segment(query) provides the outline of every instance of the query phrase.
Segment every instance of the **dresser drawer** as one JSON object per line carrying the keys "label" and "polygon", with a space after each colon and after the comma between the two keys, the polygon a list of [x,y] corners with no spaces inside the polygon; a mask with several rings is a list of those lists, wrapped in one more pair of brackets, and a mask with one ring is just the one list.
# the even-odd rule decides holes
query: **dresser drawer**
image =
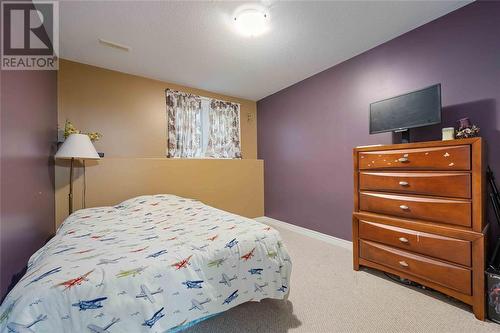
{"label": "dresser drawer", "polygon": [[359,173],[359,185],[361,190],[384,191],[441,196],[448,197],[467,198],[471,198],[471,177],[470,173],[424,172],[371,172],[365,171]]}
{"label": "dresser drawer", "polygon": [[417,148],[394,150],[359,152],[359,159],[358,161],[360,169],[403,169],[426,170],[470,170],[471,165],[470,158],[470,145],[460,145],[458,146],[439,147]]}
{"label": "dresser drawer", "polygon": [[471,242],[463,240],[432,234],[407,229],[378,223],[359,220],[359,238],[389,245],[402,249],[422,254],[467,266],[471,266]]}
{"label": "dresser drawer", "polygon": [[407,218],[411,218],[462,226],[467,227],[471,227],[471,204],[469,200],[436,198],[420,196],[398,195],[370,192],[360,192],[359,197],[359,207],[361,211],[373,212]]}
{"label": "dresser drawer", "polygon": [[468,269],[439,261],[388,246],[368,241],[360,240],[360,257],[373,262],[428,280],[471,296],[471,271]]}

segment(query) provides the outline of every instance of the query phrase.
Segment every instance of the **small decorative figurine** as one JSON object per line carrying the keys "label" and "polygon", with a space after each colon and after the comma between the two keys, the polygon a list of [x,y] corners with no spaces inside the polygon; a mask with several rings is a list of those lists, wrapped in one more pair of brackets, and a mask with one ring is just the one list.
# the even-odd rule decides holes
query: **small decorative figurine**
{"label": "small decorative figurine", "polygon": [[469,118],[463,118],[457,121],[458,125],[458,129],[455,136],[458,139],[470,138],[479,136],[480,128],[475,125],[471,124]]}

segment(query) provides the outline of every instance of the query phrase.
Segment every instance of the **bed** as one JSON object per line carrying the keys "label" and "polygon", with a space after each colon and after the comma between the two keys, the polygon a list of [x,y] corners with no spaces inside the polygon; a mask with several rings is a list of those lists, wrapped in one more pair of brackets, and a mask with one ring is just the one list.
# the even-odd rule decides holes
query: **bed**
{"label": "bed", "polygon": [[26,274],[7,296],[0,308],[0,332],[174,332],[248,301],[259,301],[266,298],[283,299],[288,296],[291,261],[278,232],[272,228],[256,221],[213,208],[195,200],[170,195],[139,196],[112,207],[100,207],[79,210],[67,218],[50,241],[30,258]]}

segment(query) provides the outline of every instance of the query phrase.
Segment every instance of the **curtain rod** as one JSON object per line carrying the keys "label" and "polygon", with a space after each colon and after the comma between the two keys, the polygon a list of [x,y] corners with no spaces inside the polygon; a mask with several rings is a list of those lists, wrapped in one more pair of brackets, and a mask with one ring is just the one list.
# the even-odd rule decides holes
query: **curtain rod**
{"label": "curtain rod", "polygon": [[184,93],[186,93],[200,97],[200,99],[204,100],[208,100],[209,101],[214,100],[218,101],[227,102],[240,105],[241,108],[241,103],[228,101],[217,98],[212,98],[205,96],[200,95],[198,94],[190,93],[180,90],[173,89],[171,88],[167,88],[166,90],[176,91]]}

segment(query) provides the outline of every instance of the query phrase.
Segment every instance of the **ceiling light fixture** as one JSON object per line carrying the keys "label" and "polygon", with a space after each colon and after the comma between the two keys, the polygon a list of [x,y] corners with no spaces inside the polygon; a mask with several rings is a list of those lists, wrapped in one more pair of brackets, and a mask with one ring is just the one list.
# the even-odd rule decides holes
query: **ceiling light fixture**
{"label": "ceiling light fixture", "polygon": [[248,8],[241,11],[234,16],[234,22],[237,30],[244,36],[253,37],[264,34],[268,29],[269,15],[262,10],[250,8]]}

